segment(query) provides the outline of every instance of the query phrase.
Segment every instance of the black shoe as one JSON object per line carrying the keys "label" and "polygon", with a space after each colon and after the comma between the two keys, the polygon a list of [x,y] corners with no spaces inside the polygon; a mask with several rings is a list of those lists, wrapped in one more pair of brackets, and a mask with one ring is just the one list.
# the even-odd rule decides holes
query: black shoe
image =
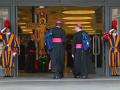
{"label": "black shoe", "polygon": [[87,76],[81,76],[82,79],[87,79]]}
{"label": "black shoe", "polygon": [[53,75],[53,79],[60,79],[61,78],[59,73],[54,73]]}
{"label": "black shoe", "polygon": [[60,76],[54,76],[53,79],[60,79]]}
{"label": "black shoe", "polygon": [[63,73],[61,73],[59,74],[60,78],[63,78],[64,77]]}
{"label": "black shoe", "polygon": [[77,75],[75,76],[73,77],[75,78],[80,78],[82,76]]}

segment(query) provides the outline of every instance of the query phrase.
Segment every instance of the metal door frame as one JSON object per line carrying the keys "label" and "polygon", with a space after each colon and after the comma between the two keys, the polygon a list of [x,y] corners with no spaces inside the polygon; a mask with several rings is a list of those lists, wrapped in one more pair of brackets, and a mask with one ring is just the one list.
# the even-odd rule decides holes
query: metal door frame
{"label": "metal door frame", "polygon": [[[102,71],[100,72],[103,75],[104,72],[106,72],[104,71],[105,69],[104,68],[105,67],[103,63],[103,69],[102,68],[103,72]],[[103,17],[104,17],[104,7],[101,7],[102,8]],[[17,75],[18,75],[18,66],[17,66]],[[99,71],[96,71],[96,74],[97,74],[97,72],[99,72]],[[104,19],[102,23],[104,23]],[[17,17],[16,17],[16,20],[17,20]],[[104,61],[104,58],[102,60]],[[97,68],[94,69],[97,70]],[[98,7],[100,7],[99,5]],[[18,65],[18,62],[17,65]],[[16,9],[17,9],[17,8]],[[17,10],[16,10],[17,11]],[[16,13],[17,14],[17,13]],[[16,15],[17,16],[17,15]],[[16,21],[17,22],[17,21]]]}

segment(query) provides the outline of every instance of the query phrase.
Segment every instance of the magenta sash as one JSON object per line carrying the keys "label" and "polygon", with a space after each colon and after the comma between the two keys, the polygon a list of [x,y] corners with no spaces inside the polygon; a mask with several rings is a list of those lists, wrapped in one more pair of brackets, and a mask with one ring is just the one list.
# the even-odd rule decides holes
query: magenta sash
{"label": "magenta sash", "polygon": [[52,38],[52,42],[62,42],[62,38]]}
{"label": "magenta sash", "polygon": [[76,44],[76,48],[82,48],[82,44]]}

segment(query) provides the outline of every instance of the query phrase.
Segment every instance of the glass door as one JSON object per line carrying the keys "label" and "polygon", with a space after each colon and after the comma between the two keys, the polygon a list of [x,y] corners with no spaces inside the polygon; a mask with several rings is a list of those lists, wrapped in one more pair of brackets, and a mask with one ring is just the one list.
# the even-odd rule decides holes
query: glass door
{"label": "glass door", "polygon": [[96,33],[93,37],[93,53],[94,59],[94,63],[95,67],[94,65],[95,71],[95,73],[101,75],[105,74],[104,73],[104,60],[103,55],[104,57],[104,53],[103,50],[104,52],[103,41],[101,40],[101,36],[97,34]]}
{"label": "glass door", "polygon": [[100,7],[96,9],[96,13],[94,19],[94,30],[95,32],[93,36],[92,42],[94,43],[92,45],[93,49],[92,47],[93,53],[94,67],[95,73],[98,75],[103,75],[104,73],[104,61],[105,63],[104,58],[104,47],[103,40],[101,39],[103,31],[103,7]]}

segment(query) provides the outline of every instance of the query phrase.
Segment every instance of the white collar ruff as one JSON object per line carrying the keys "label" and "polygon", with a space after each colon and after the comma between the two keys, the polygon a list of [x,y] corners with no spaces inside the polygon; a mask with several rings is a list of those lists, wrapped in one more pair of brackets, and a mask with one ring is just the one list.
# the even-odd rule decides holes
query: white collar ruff
{"label": "white collar ruff", "polygon": [[9,35],[12,33],[9,32],[5,34]]}

